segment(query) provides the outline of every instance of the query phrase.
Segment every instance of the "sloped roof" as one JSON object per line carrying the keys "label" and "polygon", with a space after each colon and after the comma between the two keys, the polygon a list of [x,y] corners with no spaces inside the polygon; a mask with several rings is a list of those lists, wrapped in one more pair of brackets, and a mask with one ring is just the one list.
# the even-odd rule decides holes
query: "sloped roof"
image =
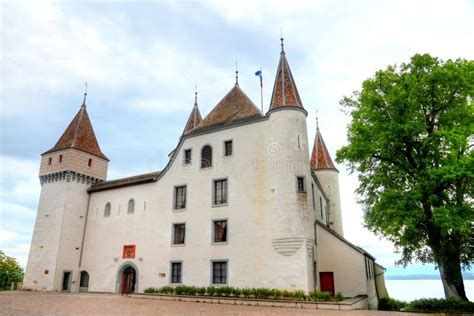
{"label": "sloped roof", "polygon": [[312,152],[311,161],[310,163],[311,169],[317,170],[318,169],[333,169],[337,170],[333,162],[320,132],[319,128],[318,126],[316,133],[315,139]]}
{"label": "sloped roof", "polygon": [[225,125],[232,122],[253,117],[261,117],[262,115],[260,111],[244,92],[240,88],[237,83],[227,94],[200,123],[195,130],[206,128],[213,126]]}
{"label": "sloped roof", "polygon": [[274,85],[270,105],[270,111],[277,108],[286,107],[293,107],[300,108],[304,109],[303,104],[301,100],[293,77],[282,45],[282,48]]}
{"label": "sloped roof", "polygon": [[45,154],[69,148],[74,148],[88,153],[104,159],[109,160],[101,151],[97,140],[89,117],[86,108],[85,104],[83,104],[78,112],[64,132],[54,147],[42,154]]}
{"label": "sloped roof", "polygon": [[88,192],[95,192],[128,186],[142,184],[151,182],[155,182],[158,178],[162,172],[153,172],[151,173],[144,174],[123,178],[114,180],[98,182],[98,183],[92,185],[88,190]]}
{"label": "sloped roof", "polygon": [[183,134],[190,132],[192,130],[197,127],[202,120],[202,118],[198,107],[197,100],[197,93],[195,97],[195,102],[192,110],[189,117],[184,129]]}

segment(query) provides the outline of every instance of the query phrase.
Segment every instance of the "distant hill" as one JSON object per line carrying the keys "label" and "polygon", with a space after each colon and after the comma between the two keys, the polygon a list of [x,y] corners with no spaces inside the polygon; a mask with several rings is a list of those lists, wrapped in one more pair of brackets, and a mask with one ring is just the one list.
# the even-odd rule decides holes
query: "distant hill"
{"label": "distant hill", "polygon": [[[440,280],[440,278],[439,274],[412,274],[410,275],[385,275],[385,279],[388,280]],[[463,279],[466,280],[474,280],[474,273],[463,273]]]}

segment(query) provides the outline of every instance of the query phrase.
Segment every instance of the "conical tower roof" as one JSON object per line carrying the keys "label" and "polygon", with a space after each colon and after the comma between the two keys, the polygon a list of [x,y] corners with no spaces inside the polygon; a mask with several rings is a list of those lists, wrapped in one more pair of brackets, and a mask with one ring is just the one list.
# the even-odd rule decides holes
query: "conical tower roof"
{"label": "conical tower roof", "polygon": [[54,147],[44,153],[45,154],[65,149],[72,148],[80,150],[104,159],[109,160],[101,151],[97,140],[89,117],[87,112],[85,102],[64,132]]}
{"label": "conical tower roof", "polygon": [[195,101],[194,105],[187,122],[184,129],[183,134],[185,134],[197,127],[202,120],[197,101],[197,91],[195,94]]}
{"label": "conical tower roof", "polygon": [[281,39],[282,42],[281,47],[281,51],[280,58],[277,71],[270,105],[270,111],[280,108],[285,107],[294,107],[304,109],[303,104],[301,100],[293,77],[287,60],[283,45],[283,39]]}
{"label": "conical tower roof", "polygon": [[337,171],[322,137],[322,136],[318,126],[317,129],[315,139],[312,152],[310,164],[311,169],[315,170],[326,169],[333,169]]}
{"label": "conical tower roof", "polygon": [[256,106],[240,88],[237,83],[226,95],[201,122],[197,128],[198,129],[229,124],[229,123],[240,120],[253,117],[262,117],[260,110]]}

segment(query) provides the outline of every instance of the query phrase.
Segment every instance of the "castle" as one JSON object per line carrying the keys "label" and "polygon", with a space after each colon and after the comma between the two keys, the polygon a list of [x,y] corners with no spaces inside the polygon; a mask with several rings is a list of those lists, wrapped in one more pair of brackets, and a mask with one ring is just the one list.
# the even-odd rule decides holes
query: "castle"
{"label": "castle", "polygon": [[375,263],[375,257],[344,239],[339,191],[338,174],[318,128],[310,156],[306,122],[307,116],[287,60],[282,41],[281,52],[268,113],[262,113],[236,83],[203,120],[196,99],[182,134],[164,170],[111,181],[107,180],[108,159],[101,151],[84,103],[54,147],[42,154],[39,176],[42,188],[24,283],[24,289],[69,292],[85,291],[122,293],[143,292],[145,288],[179,284],[202,286],[266,287],[292,290],[341,292],[346,298],[365,294],[369,308],[376,306],[378,297],[384,289],[383,268]]}

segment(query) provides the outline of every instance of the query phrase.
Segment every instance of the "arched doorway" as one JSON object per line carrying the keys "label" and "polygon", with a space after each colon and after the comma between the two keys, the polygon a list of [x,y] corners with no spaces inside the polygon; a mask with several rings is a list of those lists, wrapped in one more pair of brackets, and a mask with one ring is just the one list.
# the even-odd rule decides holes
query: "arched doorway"
{"label": "arched doorway", "polygon": [[137,268],[134,263],[129,262],[125,262],[121,267],[118,272],[117,277],[117,292],[123,295],[133,293],[138,290],[138,272]]}
{"label": "arched doorway", "polygon": [[89,281],[89,274],[85,271],[81,271],[80,276],[80,280],[79,291],[82,292],[86,292],[88,291]]}

